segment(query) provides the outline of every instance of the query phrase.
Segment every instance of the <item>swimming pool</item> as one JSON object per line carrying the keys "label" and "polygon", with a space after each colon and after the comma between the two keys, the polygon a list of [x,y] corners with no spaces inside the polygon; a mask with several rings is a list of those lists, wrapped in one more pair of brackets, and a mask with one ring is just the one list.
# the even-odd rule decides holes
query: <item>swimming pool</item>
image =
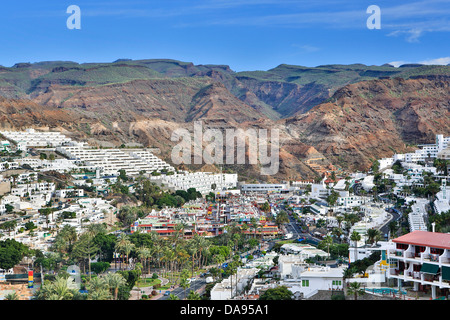
{"label": "swimming pool", "polygon": [[[393,293],[398,294],[399,294],[399,290],[398,289],[390,288],[365,288],[366,292],[380,294],[387,294],[392,295]],[[406,295],[407,292],[403,290],[400,292],[405,295]]]}

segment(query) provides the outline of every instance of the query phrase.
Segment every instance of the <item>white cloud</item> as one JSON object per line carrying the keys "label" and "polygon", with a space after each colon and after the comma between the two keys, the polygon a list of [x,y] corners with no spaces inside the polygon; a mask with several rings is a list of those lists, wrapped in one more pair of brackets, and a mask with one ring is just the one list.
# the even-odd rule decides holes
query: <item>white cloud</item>
{"label": "white cloud", "polygon": [[433,65],[446,65],[450,64],[450,57],[440,57],[442,58],[431,59],[415,62],[399,60],[401,61],[394,61],[387,63],[395,67],[398,67],[405,64],[414,64]]}
{"label": "white cloud", "polygon": [[405,34],[406,36],[405,38],[407,42],[414,43],[420,42],[419,41],[419,37],[424,34],[424,30],[420,28],[413,28],[415,29],[405,30],[400,30],[394,31],[388,34],[387,36],[398,36],[402,34]]}
{"label": "white cloud", "polygon": [[387,63],[395,67],[397,67],[401,66],[401,65],[410,63],[411,62],[403,61],[394,61]]}
{"label": "white cloud", "polygon": [[443,57],[439,58],[427,60],[421,61],[417,63],[428,65],[446,65],[450,64],[450,57]]}

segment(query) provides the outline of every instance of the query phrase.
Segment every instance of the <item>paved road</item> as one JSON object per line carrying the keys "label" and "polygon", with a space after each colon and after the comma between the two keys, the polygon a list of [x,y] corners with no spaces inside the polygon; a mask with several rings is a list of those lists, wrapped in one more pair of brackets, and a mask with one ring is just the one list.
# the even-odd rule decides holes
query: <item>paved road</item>
{"label": "paved road", "polygon": [[[206,285],[206,280],[203,278],[197,278],[197,279],[193,281],[190,283],[190,287],[186,289],[186,296],[188,296],[189,292],[192,291],[197,291],[201,289]],[[171,293],[172,294],[176,295],[181,300],[185,298],[185,292],[184,288],[180,287],[177,287],[171,290],[170,289]],[[158,300],[168,300],[170,296],[166,296],[162,295]]]}
{"label": "paved road", "polygon": [[[315,238],[309,233],[304,233],[301,228],[296,222],[296,221],[293,216],[289,215],[288,216],[289,220],[289,224],[285,224],[285,226],[288,232],[293,234],[293,237],[290,239],[297,239],[302,237],[310,240],[317,241],[322,241],[319,239]],[[286,210],[284,205],[282,205],[281,208],[286,211],[288,212],[290,211]]]}

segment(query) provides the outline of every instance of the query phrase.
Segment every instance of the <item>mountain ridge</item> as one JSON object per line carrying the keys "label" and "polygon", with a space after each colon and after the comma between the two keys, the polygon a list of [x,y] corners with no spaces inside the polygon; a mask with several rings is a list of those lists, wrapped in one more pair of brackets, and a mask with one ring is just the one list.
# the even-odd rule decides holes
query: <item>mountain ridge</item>
{"label": "mountain ridge", "polygon": [[80,64],[69,62],[45,62],[33,64],[19,64],[13,68],[0,68],[0,127],[20,130],[31,127],[71,132],[78,137],[97,145],[119,145],[125,142],[139,142],[145,146],[161,148],[161,157],[170,162],[170,151],[174,144],[171,140],[171,132],[177,128],[192,130],[193,121],[202,121],[206,128],[246,128],[280,129],[280,172],[272,177],[260,177],[258,166],[230,166],[244,177],[263,180],[317,178],[326,171],[343,170],[367,170],[374,159],[412,150],[410,146],[433,141],[435,133],[450,135],[449,96],[450,66],[420,66],[397,68],[391,66],[329,65],[313,68],[288,65],[280,65],[268,71],[234,72],[226,65],[196,65],[189,63],[158,59],[138,61],[121,60],[113,64]]}

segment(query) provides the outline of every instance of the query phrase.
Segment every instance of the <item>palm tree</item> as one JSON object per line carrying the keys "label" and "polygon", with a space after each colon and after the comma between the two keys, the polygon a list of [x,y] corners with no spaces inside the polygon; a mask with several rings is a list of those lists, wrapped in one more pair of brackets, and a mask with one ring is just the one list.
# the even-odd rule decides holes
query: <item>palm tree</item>
{"label": "palm tree", "polygon": [[19,300],[19,296],[17,294],[15,290],[14,292],[10,293],[5,296],[5,300]]}
{"label": "palm tree", "polygon": [[135,246],[131,241],[127,241],[124,245],[123,247],[124,253],[126,254],[127,264],[129,268],[129,256],[132,251],[133,250]]}
{"label": "palm tree", "polygon": [[113,300],[117,300],[118,293],[119,287],[126,285],[126,279],[121,275],[117,273],[107,273],[104,277],[107,284],[108,284],[109,288],[113,293]]}
{"label": "palm tree", "polygon": [[217,270],[220,270],[220,267],[221,265],[225,260],[224,256],[220,254],[216,254],[215,256],[214,254],[213,260],[216,264],[217,262]]}
{"label": "palm tree", "polygon": [[256,238],[256,233],[258,225],[259,224],[256,218],[252,217],[251,216],[250,222],[254,231],[254,238]]}
{"label": "palm tree", "polygon": [[104,224],[99,224],[99,223],[97,224],[92,224],[88,225],[86,229],[86,233],[87,233],[94,237],[98,234],[101,233],[106,233],[106,228]]}
{"label": "palm tree", "polygon": [[[188,261],[190,257],[186,249],[182,248],[176,248],[175,251],[176,257],[176,261],[180,271],[181,270],[182,270],[186,263]],[[178,280],[179,281],[180,281],[181,273],[179,273]]]}
{"label": "palm tree", "polygon": [[357,242],[361,240],[361,235],[355,230],[351,233],[350,240],[354,242],[355,256],[355,261],[358,260],[357,257]]}
{"label": "palm tree", "polygon": [[211,245],[210,241],[207,239],[196,234],[194,237],[194,240],[198,249],[199,253],[199,259],[198,257],[199,265],[200,270],[202,266],[202,264],[203,252],[208,250]]}
{"label": "palm tree", "polygon": [[365,291],[362,287],[361,289],[361,284],[357,282],[351,282],[348,288],[348,294],[353,295],[354,295],[354,299],[357,300],[357,297],[362,295],[365,294]]}
{"label": "palm tree", "polygon": [[188,287],[189,289],[190,284],[187,278],[186,277],[182,277],[184,278],[181,278],[180,285],[184,290],[184,296],[186,299],[186,291]]}
{"label": "palm tree", "polygon": [[69,288],[68,285],[67,280],[64,276],[58,275],[54,281],[41,287],[35,297],[39,300],[72,300],[74,295],[74,291]]}
{"label": "palm tree", "polygon": [[324,245],[328,248],[328,259],[330,256],[329,249],[332,244],[333,244],[333,240],[331,236],[327,235],[327,237],[326,235],[322,241]]}
{"label": "palm tree", "polygon": [[381,235],[379,230],[377,229],[372,228],[367,230],[368,242],[369,244],[373,244],[376,240],[380,238]]}
{"label": "palm tree", "polygon": [[191,260],[192,268],[192,277],[194,274],[195,259],[196,259],[199,252],[199,250],[198,243],[195,241],[190,241],[188,244],[188,249],[190,256],[191,254],[192,262]]}
{"label": "palm tree", "polygon": [[[140,246],[136,251],[137,255],[140,260],[142,265],[144,265],[144,259],[146,262],[146,264],[148,268],[147,271],[148,271],[147,274],[151,273],[150,272],[148,261],[148,259],[152,256],[152,252],[151,251],[148,247],[144,246]],[[141,274],[144,275],[144,273]]]}
{"label": "palm tree", "polygon": [[[127,235],[122,233],[119,237],[117,243],[116,241],[115,250],[118,252],[123,254],[127,256],[127,262],[128,260],[128,256],[134,246],[134,244],[132,244]],[[123,260],[122,258],[122,262],[124,262]]]}
{"label": "palm tree", "polygon": [[180,300],[179,297],[173,294],[170,294],[168,300]]}
{"label": "palm tree", "polygon": [[178,243],[182,238],[183,240],[184,235],[184,231],[186,227],[187,226],[183,223],[177,223],[175,227],[175,231],[177,231],[173,233],[173,243],[175,247],[176,247]]}
{"label": "palm tree", "polygon": [[110,292],[108,283],[105,278],[106,277],[95,277],[91,279],[90,279],[87,285],[88,291],[89,291],[88,298],[90,300],[110,300],[111,298],[111,292]]}
{"label": "palm tree", "polygon": [[334,227],[332,230],[332,234],[335,235],[339,242],[340,244],[341,242],[341,237],[343,234],[343,232],[341,228],[339,227]]}
{"label": "palm tree", "polygon": [[200,294],[194,291],[190,291],[187,297],[187,300],[201,300],[201,298]]}
{"label": "palm tree", "polygon": [[395,236],[395,232],[396,233],[398,229],[398,225],[397,221],[393,220],[395,221],[391,221],[388,226],[389,230],[390,236],[391,237]]}
{"label": "palm tree", "polygon": [[344,216],[340,215],[336,217],[336,219],[338,223],[338,228],[341,229],[341,225],[344,220]]}
{"label": "palm tree", "polygon": [[111,298],[111,292],[108,290],[110,289],[101,289],[91,292],[89,292],[88,299],[91,300],[110,300]]}

